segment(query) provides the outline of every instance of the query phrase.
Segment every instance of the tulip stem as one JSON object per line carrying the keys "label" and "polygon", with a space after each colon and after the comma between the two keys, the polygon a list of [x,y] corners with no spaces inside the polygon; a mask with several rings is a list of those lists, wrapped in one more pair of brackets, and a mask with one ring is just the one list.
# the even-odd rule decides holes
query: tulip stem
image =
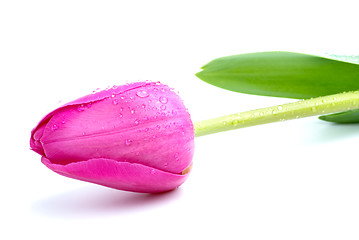
{"label": "tulip stem", "polygon": [[195,132],[195,136],[197,137],[219,132],[253,126],[263,124],[312,116],[342,112],[359,108],[359,91],[355,91],[309,99],[291,103],[269,107],[235,114],[228,115],[212,119],[201,121],[194,124]]}

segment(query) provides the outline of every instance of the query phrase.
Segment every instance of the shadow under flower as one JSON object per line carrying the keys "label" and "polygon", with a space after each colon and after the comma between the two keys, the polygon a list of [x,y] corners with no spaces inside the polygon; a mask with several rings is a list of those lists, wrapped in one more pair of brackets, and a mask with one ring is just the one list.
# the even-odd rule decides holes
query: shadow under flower
{"label": "shadow under flower", "polygon": [[138,211],[142,211],[147,209],[165,205],[171,201],[179,198],[182,193],[180,188],[167,192],[155,194],[135,193],[122,191],[94,186],[82,188],[46,198],[33,203],[31,207],[33,212],[40,215],[44,215],[51,218],[56,218],[60,217],[67,218],[96,216],[103,215],[126,214]]}

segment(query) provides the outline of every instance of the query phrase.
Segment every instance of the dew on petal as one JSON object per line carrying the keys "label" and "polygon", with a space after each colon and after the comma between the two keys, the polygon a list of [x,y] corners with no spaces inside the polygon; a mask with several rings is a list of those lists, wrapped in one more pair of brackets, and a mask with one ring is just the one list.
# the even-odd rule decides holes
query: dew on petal
{"label": "dew on petal", "polygon": [[166,106],[165,105],[161,105],[160,108],[161,110],[165,110],[166,108]]}
{"label": "dew on petal", "polygon": [[77,111],[81,112],[85,110],[85,106],[82,104],[77,107]]}
{"label": "dew on petal", "polygon": [[53,129],[53,131],[59,128],[58,127],[56,124],[53,124],[51,128],[52,131]]}
{"label": "dew on petal", "polygon": [[140,121],[137,119],[133,122],[137,125],[138,125]]}
{"label": "dew on petal", "polygon": [[136,94],[138,97],[145,98],[149,96],[148,92],[145,90],[140,90],[136,92]]}
{"label": "dew on petal", "polygon": [[136,111],[132,109],[131,112],[131,114],[134,114],[135,112]]}
{"label": "dew on petal", "polygon": [[132,144],[132,140],[128,139],[125,140],[125,145],[128,146]]}
{"label": "dew on petal", "polygon": [[159,99],[160,102],[164,104],[166,104],[168,101],[169,100],[165,97],[161,96]]}
{"label": "dew on petal", "polygon": [[113,99],[113,104],[116,105],[118,104],[118,100],[116,98],[114,101]]}

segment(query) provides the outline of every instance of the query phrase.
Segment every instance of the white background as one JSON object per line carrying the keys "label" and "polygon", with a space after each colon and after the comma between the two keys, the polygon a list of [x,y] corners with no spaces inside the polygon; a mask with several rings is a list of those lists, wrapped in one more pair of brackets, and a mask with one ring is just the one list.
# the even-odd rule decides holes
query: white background
{"label": "white background", "polygon": [[359,54],[358,15],[356,1],[195,1],[74,1],[27,1],[5,0],[0,2],[0,47],[1,111],[0,124],[1,158],[0,239],[272,239],[359,239],[359,159],[357,155],[359,125],[337,125],[319,121],[315,117],[265,125],[197,138],[193,170],[188,180],[177,191],[156,195],[124,192],[66,178],[52,172],[40,163],[40,156],[29,150],[30,131],[45,114],[65,102],[89,93],[94,89],[141,80],[161,81],[177,89],[189,110],[194,121],[287,102],[294,100],[246,95],[219,89],[203,82],[194,75],[203,65],[214,58],[241,53],[272,50],[282,50],[318,54],[324,53]]}

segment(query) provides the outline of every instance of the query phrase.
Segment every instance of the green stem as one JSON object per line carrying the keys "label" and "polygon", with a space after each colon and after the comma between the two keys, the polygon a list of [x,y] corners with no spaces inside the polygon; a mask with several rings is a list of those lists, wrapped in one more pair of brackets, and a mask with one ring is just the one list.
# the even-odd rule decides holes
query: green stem
{"label": "green stem", "polygon": [[196,137],[224,131],[247,127],[274,122],[300,118],[312,116],[342,112],[359,108],[359,91],[349,92],[332,95],[321,97],[275,106],[229,115],[207,120],[201,121],[194,124],[195,132]]}

